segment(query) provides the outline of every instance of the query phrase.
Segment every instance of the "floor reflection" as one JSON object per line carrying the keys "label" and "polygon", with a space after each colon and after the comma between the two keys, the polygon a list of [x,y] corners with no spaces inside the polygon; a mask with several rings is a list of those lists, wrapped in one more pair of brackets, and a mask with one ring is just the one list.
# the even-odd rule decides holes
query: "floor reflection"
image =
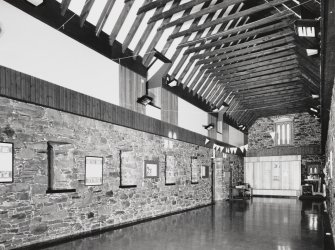
{"label": "floor reflection", "polygon": [[319,203],[303,202],[293,199],[254,198],[253,200],[244,201],[222,202],[212,207],[208,207],[152,221],[99,235],[78,240],[46,249],[53,250],[68,250],[72,249],[87,250],[108,250],[112,249],[123,250],[135,249],[140,250],[160,249],[169,250],[183,250],[187,249],[198,250],[211,249],[242,250],[263,250],[296,250],[300,249],[307,250],[318,250],[323,249],[322,241],[321,214],[321,208]]}

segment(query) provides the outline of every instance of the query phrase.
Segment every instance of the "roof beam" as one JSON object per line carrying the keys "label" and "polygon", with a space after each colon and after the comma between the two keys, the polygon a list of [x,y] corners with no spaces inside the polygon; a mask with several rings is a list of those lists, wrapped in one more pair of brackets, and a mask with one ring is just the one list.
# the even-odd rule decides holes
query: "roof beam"
{"label": "roof beam", "polygon": [[70,4],[71,0],[62,0],[61,5],[61,15],[64,16],[66,12],[67,11]]}
{"label": "roof beam", "polygon": [[109,42],[111,46],[114,42],[125,20],[134,2],[134,0],[128,0],[130,1],[126,1],[124,6],[117,20],[109,37]]}
{"label": "roof beam", "polygon": [[84,27],[83,26],[88,16],[93,5],[95,1],[96,0],[86,0],[83,8],[80,15],[80,27]]}
{"label": "roof beam", "polygon": [[199,54],[192,56],[191,60],[200,59],[206,58],[206,57],[210,56],[214,56],[218,54],[227,53],[227,52],[243,48],[250,46],[255,46],[258,44],[264,43],[269,41],[293,34],[294,33],[291,29],[287,29],[283,31],[282,31],[269,35],[255,39],[242,43],[213,50],[200,54]]}
{"label": "roof beam", "polygon": [[175,14],[182,11],[189,9],[195,6],[205,2],[209,2],[212,0],[193,0],[191,1],[186,3],[175,7],[168,10],[159,14],[153,16],[149,19],[148,24],[155,22],[162,19],[167,19],[165,18],[171,17]]}
{"label": "roof beam", "polygon": [[228,64],[239,61],[262,56],[274,53],[281,51],[287,50],[291,48],[295,47],[295,45],[290,43],[290,44],[285,45],[278,47],[273,48],[254,53],[247,54],[245,55],[237,56],[234,58],[228,59],[223,62],[218,62],[210,64],[203,65],[202,69],[209,69],[220,66],[221,67]]}
{"label": "roof beam", "polygon": [[279,46],[283,44],[286,44],[294,41],[294,37],[284,37],[284,38],[270,42],[265,43],[255,46],[248,48],[232,51],[234,52],[226,53],[221,55],[217,55],[213,57],[206,59],[198,60],[197,65],[203,64],[216,62],[221,60],[225,60],[231,58],[235,56],[239,56],[244,55],[258,51],[262,51],[262,50],[271,48]]}
{"label": "roof beam", "polygon": [[[292,14],[288,13],[282,14],[283,13],[278,13],[268,17],[264,18],[260,20],[252,22],[251,23],[229,29],[225,31],[219,32],[217,34],[205,36],[200,39],[193,39],[195,40],[185,42],[178,45],[178,48],[186,47],[190,46],[195,45],[203,41],[208,41],[227,36],[232,34],[241,32],[242,31],[253,29],[259,26],[274,22],[288,17]],[[176,38],[177,37],[172,37],[173,35],[170,37],[172,38]]]}
{"label": "roof beam", "polygon": [[[156,0],[156,1],[148,3],[139,8],[138,13],[137,11],[137,15],[147,12],[156,8],[164,7],[166,3],[170,2],[171,1],[173,0]],[[154,14],[154,15],[158,15],[156,14],[158,13]]]}
{"label": "roof beam", "polygon": [[286,28],[289,24],[290,23],[286,20],[283,21],[263,28],[249,31],[244,33],[218,40],[218,41],[208,43],[192,48],[187,49],[184,54],[188,54],[194,52],[200,51],[206,49],[207,49],[220,45],[227,44],[231,42],[235,41],[256,35],[259,35],[263,33],[272,32],[279,29]]}
{"label": "roof beam", "polygon": [[[190,28],[187,30],[177,33],[179,34],[174,34],[174,36],[170,36],[169,39],[173,39],[177,37],[188,35],[193,33],[194,32],[200,31],[210,27],[215,26],[222,23],[227,22],[236,18],[239,18],[244,16],[248,16],[263,10],[271,8],[277,5],[289,1],[287,0],[274,0],[274,1],[257,6],[238,13],[233,14],[210,22],[206,22],[203,24],[196,27]],[[175,25],[179,22],[174,22],[169,25]],[[160,27],[163,28],[167,28],[170,26],[166,26],[164,27]],[[183,20],[179,20],[182,21],[183,23]]]}
{"label": "roof beam", "polygon": [[105,24],[110,14],[116,0],[108,0],[104,8],[96,25],[96,32],[95,30],[96,36],[100,36],[99,35]]}
{"label": "roof beam", "polygon": [[208,69],[205,74],[209,74],[215,72],[220,72],[225,73],[225,72],[229,73],[233,72],[242,71],[244,70],[244,67],[251,68],[252,68],[260,63],[270,64],[274,62],[278,59],[283,58],[283,59],[292,57],[297,58],[297,57],[294,52],[294,50],[290,49],[292,50],[287,50],[277,53],[267,55],[258,57],[255,59],[251,59],[249,60],[247,59],[243,61],[230,64],[223,65],[218,67],[214,69]]}
{"label": "roof beam", "polygon": [[[219,4],[214,5],[210,6],[207,8],[200,11],[194,13],[185,17],[180,18],[174,21],[167,24],[162,25],[158,30],[163,30],[176,25],[182,24],[190,20],[201,17],[207,14],[214,13],[219,10],[222,9],[224,9],[232,5],[238,4],[247,0],[225,0],[225,1]],[[227,17],[223,17],[223,18],[217,20],[220,20],[225,18]],[[212,24],[211,26],[205,27],[207,28],[213,26]],[[211,21],[214,22],[216,21]]]}

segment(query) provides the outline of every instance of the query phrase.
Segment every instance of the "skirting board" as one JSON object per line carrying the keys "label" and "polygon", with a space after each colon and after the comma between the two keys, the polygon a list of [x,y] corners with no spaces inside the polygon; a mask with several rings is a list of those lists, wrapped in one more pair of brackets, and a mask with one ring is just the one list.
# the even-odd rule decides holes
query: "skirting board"
{"label": "skirting board", "polygon": [[262,196],[262,195],[267,196],[291,196],[293,197],[300,196],[301,192],[300,190],[284,190],[272,189],[274,190],[268,189],[253,189],[253,195]]}

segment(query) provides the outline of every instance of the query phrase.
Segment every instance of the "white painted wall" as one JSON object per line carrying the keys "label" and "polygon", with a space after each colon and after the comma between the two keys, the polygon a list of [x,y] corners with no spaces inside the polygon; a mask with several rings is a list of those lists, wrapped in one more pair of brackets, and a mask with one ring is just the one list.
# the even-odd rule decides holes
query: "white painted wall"
{"label": "white painted wall", "polygon": [[234,146],[239,147],[245,145],[244,138],[244,134],[240,131],[230,126],[229,127],[229,144],[233,145]]}
{"label": "white painted wall", "polygon": [[202,110],[187,102],[180,98],[178,98],[178,126],[189,130],[206,136],[208,135],[208,131],[202,126],[208,124],[208,114]]}
{"label": "white painted wall", "polygon": [[2,31],[0,35],[0,65],[31,75],[56,84],[94,97],[114,104],[119,105],[119,65],[116,63],[92,50],[32,17],[3,1],[0,1],[0,24]]}

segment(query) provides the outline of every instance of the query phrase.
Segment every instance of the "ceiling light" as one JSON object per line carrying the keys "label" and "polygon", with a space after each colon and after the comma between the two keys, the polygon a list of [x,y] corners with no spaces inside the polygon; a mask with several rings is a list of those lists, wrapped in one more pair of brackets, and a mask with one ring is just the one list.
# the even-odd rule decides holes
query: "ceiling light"
{"label": "ceiling light", "polygon": [[212,123],[211,123],[207,125],[202,126],[205,128],[205,129],[209,131],[210,130],[214,128],[214,124]]}
{"label": "ceiling light", "polygon": [[137,99],[137,102],[142,104],[146,106],[146,105],[150,104],[153,100],[153,98],[147,95],[143,95],[143,96]]}
{"label": "ceiling light", "polygon": [[301,19],[295,21],[295,29],[297,34],[302,37],[317,37],[320,27],[319,27],[320,25],[318,21],[313,19]]}
{"label": "ceiling light", "polygon": [[27,0],[27,1],[35,6],[38,6],[43,3],[44,0]]}

